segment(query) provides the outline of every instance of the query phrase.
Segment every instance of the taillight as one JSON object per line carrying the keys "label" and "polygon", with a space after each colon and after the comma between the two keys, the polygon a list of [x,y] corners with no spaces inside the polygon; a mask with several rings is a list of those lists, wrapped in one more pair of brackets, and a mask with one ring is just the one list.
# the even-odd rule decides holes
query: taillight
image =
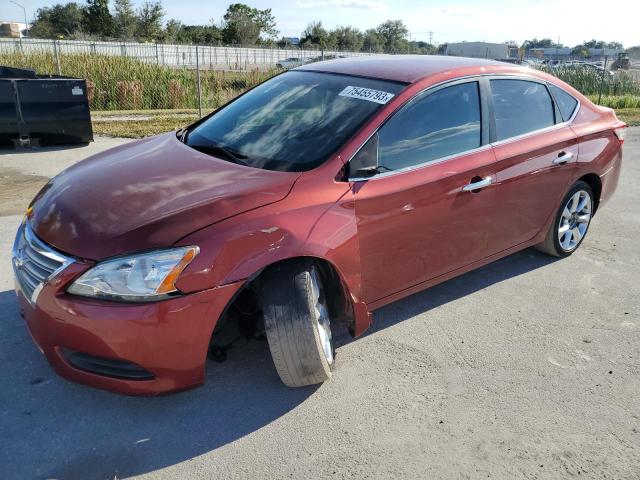
{"label": "taillight", "polygon": [[625,125],[626,126],[619,127],[614,129],[614,132],[618,139],[619,139],[620,143],[624,142],[627,126]]}

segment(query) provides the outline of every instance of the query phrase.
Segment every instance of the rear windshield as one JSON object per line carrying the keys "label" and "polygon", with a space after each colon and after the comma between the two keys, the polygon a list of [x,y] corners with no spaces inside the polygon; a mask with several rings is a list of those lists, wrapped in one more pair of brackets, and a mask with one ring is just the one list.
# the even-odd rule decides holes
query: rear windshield
{"label": "rear windshield", "polygon": [[203,152],[253,167],[281,171],[305,171],[320,165],[356,132],[358,128],[386,103],[392,99],[405,85],[400,83],[341,75],[301,71],[290,71],[270,79],[221,109],[186,133],[185,144]]}

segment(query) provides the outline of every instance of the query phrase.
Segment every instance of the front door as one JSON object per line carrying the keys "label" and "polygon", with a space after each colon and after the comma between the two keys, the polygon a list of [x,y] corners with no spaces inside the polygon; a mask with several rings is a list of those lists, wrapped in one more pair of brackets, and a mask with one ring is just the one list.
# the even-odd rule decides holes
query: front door
{"label": "front door", "polygon": [[366,302],[373,302],[486,257],[488,240],[492,234],[491,212],[494,206],[495,174],[495,157],[483,134],[479,82],[465,81],[426,92],[410,102],[388,120],[352,160],[352,166],[366,164],[357,155],[377,154],[377,174],[360,180],[351,168],[360,247],[363,289]]}

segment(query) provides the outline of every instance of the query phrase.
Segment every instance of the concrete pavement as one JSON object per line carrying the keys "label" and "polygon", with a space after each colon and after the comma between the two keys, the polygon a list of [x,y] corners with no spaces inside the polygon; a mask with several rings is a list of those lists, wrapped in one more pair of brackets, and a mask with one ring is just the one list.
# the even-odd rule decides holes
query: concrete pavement
{"label": "concrete pavement", "polygon": [[[588,236],[576,255],[557,261],[530,249],[376,311],[373,328],[366,336],[339,346],[334,378],[319,387],[291,390],[280,384],[264,340],[231,350],[225,363],[208,363],[206,385],[200,389],[161,398],[128,398],[66,382],[55,375],[29,337],[15,303],[9,257],[14,232],[21,218],[17,213],[0,217],[0,438],[0,470],[5,478],[109,479],[118,478],[170,479],[179,478],[414,478],[639,479],[640,471],[640,202],[640,128],[628,131],[621,183],[615,196],[595,217]],[[75,159],[62,159],[85,151],[10,155],[0,151],[0,168],[48,177]]]}

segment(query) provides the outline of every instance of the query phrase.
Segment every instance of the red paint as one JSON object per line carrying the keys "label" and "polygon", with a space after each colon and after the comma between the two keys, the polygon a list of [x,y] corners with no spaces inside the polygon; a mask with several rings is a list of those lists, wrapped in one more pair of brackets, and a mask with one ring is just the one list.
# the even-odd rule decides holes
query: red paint
{"label": "red paint", "polygon": [[[28,328],[34,340],[58,374],[65,378],[92,386],[128,394],[155,394],[179,390],[200,385],[204,379],[204,369],[210,336],[202,334],[212,331],[218,318],[235,292],[241,287],[243,281],[160,302],[133,305],[78,298],[66,295],[64,291],[70,280],[86,269],[86,265],[77,264],[69,267],[56,280],[45,286],[39,296],[36,308],[31,307],[20,294],[20,301]],[[155,376],[154,380],[137,381],[116,379],[82,371],[69,366],[61,352],[62,347],[109,359],[124,359],[142,366]]]}
{"label": "red paint", "polygon": [[[613,194],[619,179],[622,146],[612,130],[623,125],[610,110],[597,107],[574,89],[543,73],[495,62],[447,57],[401,56],[350,59],[307,65],[304,69],[369,76],[412,83],[388,103],[324,165],[304,173],[271,172],[237,165],[192,150],[168,134],[121,146],[80,163],[53,179],[35,199],[30,223],[39,237],[61,251],[84,260],[72,265],[44,287],[34,308],[21,298],[30,332],[58,373],[66,378],[100,388],[131,394],[157,394],[202,384],[208,342],[219,316],[245,281],[277,261],[303,256],[320,258],[333,265],[353,305],[356,335],[368,328],[373,309],[542,241],[560,200],[570,185],[585,174],[595,174],[602,179],[601,205]],[[414,170],[364,182],[346,182],[341,176],[345,163],[389,116],[423,89],[460,77],[489,74],[534,77],[560,85],[581,101],[581,108],[571,124],[500,143]],[[69,284],[95,262],[115,255],[175,245],[199,245],[200,253],[175,283],[184,296],[149,304],[121,304],[77,298],[64,293]],[[60,348],[137,363],[154,374],[154,381],[126,381],[83,372],[65,363]],[[461,191],[475,177],[493,176],[495,182],[477,193]],[[574,153],[572,161],[557,167],[551,162],[562,152]]]}

